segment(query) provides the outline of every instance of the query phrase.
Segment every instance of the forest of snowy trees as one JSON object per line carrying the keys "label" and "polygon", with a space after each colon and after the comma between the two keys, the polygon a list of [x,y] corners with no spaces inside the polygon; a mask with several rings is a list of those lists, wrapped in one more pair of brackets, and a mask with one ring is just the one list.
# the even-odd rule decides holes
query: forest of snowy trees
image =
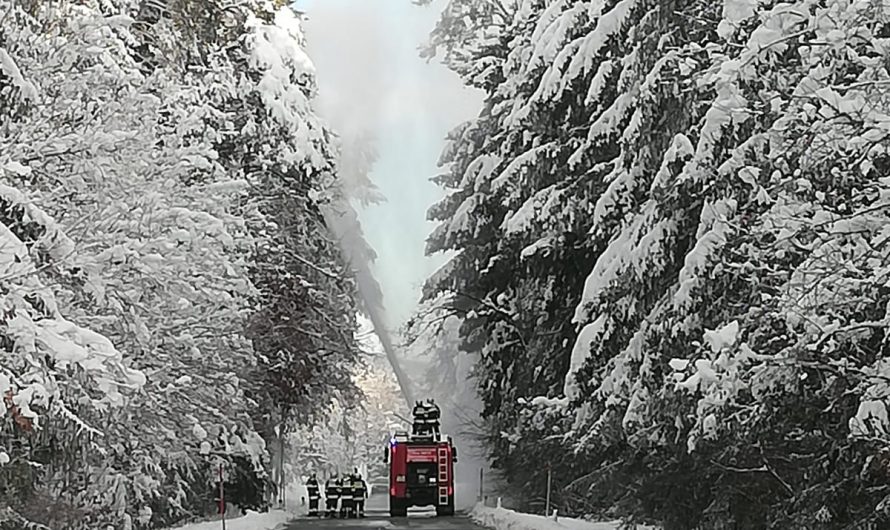
{"label": "forest of snowy trees", "polygon": [[448,194],[428,213],[439,225],[429,240],[428,252],[453,252],[453,258],[427,282],[425,297],[438,306],[431,321],[459,320],[461,348],[477,357],[473,381],[482,399],[487,451],[513,496],[529,508],[544,497],[546,462],[553,466],[555,499],[563,512],[615,516],[662,523],[667,530],[890,528],[890,361],[890,305],[890,3],[879,0],[449,0],[426,54],[441,59],[469,85],[487,95],[478,117],[454,130],[440,162],[443,171],[435,180]]}
{"label": "forest of snowy trees", "polygon": [[217,467],[222,463],[233,491],[248,492],[261,507],[276,487],[274,459],[280,435],[320,420],[312,414],[329,410],[309,403],[352,405],[361,397],[353,375],[361,363],[356,334],[359,303],[356,281],[325,221],[340,220],[340,229],[362,239],[350,222],[355,218],[337,174],[338,140],[313,113],[314,68],[304,52],[299,16],[283,5],[262,1],[121,0],[45,1],[0,0],[0,393],[0,528],[158,528],[213,513]]}
{"label": "forest of snowy trees", "polygon": [[[423,390],[451,397],[443,406],[481,413],[482,419],[446,417],[449,429],[471,421],[512,497],[531,510],[541,506],[549,463],[560,512],[660,523],[667,530],[890,528],[890,199],[890,4],[882,0],[446,0],[424,56],[440,61],[487,98],[477,117],[450,133],[435,180],[445,195],[428,213],[437,224],[427,251],[450,253],[450,261],[427,282],[422,307],[407,331],[434,364]],[[379,199],[365,174],[374,157],[361,140],[341,158],[341,142],[314,113],[315,71],[304,50],[299,17],[281,2],[198,0],[0,0],[0,528],[160,528],[213,513],[217,466],[223,464],[234,491],[253,492],[258,507],[276,490],[280,440],[351,430],[325,450],[345,454],[372,451],[389,410],[359,409],[360,383],[376,389],[370,402],[396,401],[396,389],[377,366],[364,372],[356,314],[380,320],[380,291],[367,264],[372,258],[350,203]],[[320,463],[304,446],[303,461]],[[479,400],[460,390],[474,384]]]}

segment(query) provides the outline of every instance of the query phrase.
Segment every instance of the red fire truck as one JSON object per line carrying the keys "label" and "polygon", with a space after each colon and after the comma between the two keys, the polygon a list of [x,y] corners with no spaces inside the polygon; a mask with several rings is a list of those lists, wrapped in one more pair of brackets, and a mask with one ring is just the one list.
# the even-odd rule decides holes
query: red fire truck
{"label": "red fire truck", "polygon": [[454,493],[454,465],[457,461],[457,449],[449,438],[443,441],[425,436],[412,436],[400,431],[393,436],[385,453],[385,461],[390,464],[390,515],[394,517],[406,517],[408,507],[434,505],[438,516],[452,516],[455,510]]}

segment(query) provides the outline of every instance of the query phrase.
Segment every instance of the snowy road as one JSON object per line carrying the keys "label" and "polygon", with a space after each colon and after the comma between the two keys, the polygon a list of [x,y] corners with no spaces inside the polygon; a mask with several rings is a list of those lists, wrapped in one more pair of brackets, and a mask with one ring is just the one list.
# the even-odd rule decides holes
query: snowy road
{"label": "snowy road", "polygon": [[294,521],[287,526],[286,530],[391,530],[406,529],[429,530],[477,530],[481,528],[473,523],[466,515],[459,514],[453,517],[436,518],[435,513],[418,509],[415,513],[413,509],[407,518],[389,518],[386,496],[374,496],[369,500],[366,519],[351,519],[346,520],[334,519],[314,519],[302,518]]}
{"label": "snowy road", "polygon": [[380,512],[370,515],[364,520],[316,520],[300,519],[292,522],[286,529],[291,530],[379,530],[414,529],[423,530],[480,530],[467,516],[458,515],[454,517],[446,518],[425,517],[420,515],[401,518],[390,519],[387,514]]}

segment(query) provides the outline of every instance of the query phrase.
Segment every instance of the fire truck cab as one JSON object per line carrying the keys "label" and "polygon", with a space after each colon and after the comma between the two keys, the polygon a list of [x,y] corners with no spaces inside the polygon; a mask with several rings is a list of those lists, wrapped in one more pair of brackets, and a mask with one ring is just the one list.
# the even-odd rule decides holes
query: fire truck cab
{"label": "fire truck cab", "polygon": [[407,515],[407,508],[417,506],[435,506],[437,516],[451,516],[455,513],[454,490],[454,464],[457,460],[457,450],[450,438],[443,440],[427,436],[416,436],[403,432],[398,432],[392,437],[384,455],[384,461],[389,463],[390,475],[390,516],[395,517],[403,517]]}

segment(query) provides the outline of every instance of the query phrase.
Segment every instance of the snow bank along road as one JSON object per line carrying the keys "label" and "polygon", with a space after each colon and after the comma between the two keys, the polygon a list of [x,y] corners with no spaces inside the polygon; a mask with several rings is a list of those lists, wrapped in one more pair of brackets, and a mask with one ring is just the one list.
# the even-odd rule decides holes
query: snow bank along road
{"label": "snow bank along road", "polygon": [[[558,522],[542,516],[515,512],[507,509],[486,507],[477,505],[471,514],[474,519],[487,527],[498,530],[618,530],[621,521],[605,522],[596,522],[560,517]],[[660,530],[655,528],[646,526],[637,526],[637,530]]]}

